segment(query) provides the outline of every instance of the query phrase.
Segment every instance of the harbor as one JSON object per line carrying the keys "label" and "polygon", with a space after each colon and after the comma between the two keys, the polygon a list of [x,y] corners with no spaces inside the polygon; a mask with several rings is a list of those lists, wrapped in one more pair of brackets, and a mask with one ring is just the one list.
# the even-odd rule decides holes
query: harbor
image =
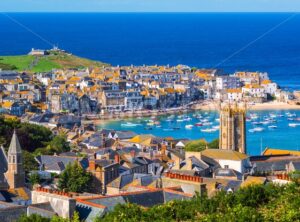
{"label": "harbor", "polygon": [[[172,137],[177,139],[181,139],[185,138],[194,140],[203,138],[208,141],[211,141],[219,137],[219,113],[216,111],[196,111],[183,114],[178,114],[159,116],[145,117],[141,117],[129,119],[109,121],[102,121],[97,125],[99,129],[109,129],[133,131],[139,134],[151,134],[162,137]],[[300,142],[299,136],[300,134],[300,110],[276,110],[252,111],[254,110],[248,112],[246,119],[247,151],[249,155],[259,155],[266,147],[277,148],[288,148],[292,150],[299,150]],[[285,134],[281,134],[284,130]],[[295,138],[292,140],[289,138]]]}

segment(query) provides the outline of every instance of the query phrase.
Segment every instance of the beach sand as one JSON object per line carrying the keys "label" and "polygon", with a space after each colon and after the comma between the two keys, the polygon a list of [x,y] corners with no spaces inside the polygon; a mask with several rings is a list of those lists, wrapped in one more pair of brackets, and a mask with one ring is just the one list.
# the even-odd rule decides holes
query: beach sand
{"label": "beach sand", "polygon": [[[248,105],[248,110],[300,110],[300,105],[295,105],[282,102],[267,102],[265,103],[259,103],[251,105]],[[203,104],[198,104],[193,108],[196,110],[207,110],[205,111],[213,110],[217,110],[218,108],[217,103],[211,102]]]}

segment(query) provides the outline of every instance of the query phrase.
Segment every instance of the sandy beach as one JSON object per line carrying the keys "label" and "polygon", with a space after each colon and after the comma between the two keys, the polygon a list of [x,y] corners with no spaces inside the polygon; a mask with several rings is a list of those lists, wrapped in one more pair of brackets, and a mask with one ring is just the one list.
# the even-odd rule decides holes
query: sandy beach
{"label": "sandy beach", "polygon": [[[268,102],[264,103],[259,103],[248,105],[248,110],[300,110],[300,105],[290,104],[282,102]],[[205,111],[213,110],[217,110],[218,108],[218,107],[217,103],[212,102],[206,103],[208,102],[202,104],[198,104],[193,107],[194,110],[207,110]]]}

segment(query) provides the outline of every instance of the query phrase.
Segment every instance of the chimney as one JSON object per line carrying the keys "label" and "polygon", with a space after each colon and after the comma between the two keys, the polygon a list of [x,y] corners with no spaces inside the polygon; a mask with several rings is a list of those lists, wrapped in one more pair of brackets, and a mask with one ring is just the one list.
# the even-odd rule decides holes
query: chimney
{"label": "chimney", "polygon": [[171,158],[174,160],[174,164],[175,164],[172,169],[177,170],[181,169],[180,168],[180,164],[181,160],[178,156],[174,155],[175,156]]}
{"label": "chimney", "polygon": [[187,158],[186,161],[186,169],[188,170],[192,170],[192,159],[191,158]]}
{"label": "chimney", "polygon": [[133,159],[136,155],[136,154],[135,150],[131,150],[130,153],[131,157],[133,157]]}
{"label": "chimney", "polygon": [[119,154],[115,154],[114,159],[115,163],[120,163],[120,158]]}
{"label": "chimney", "polygon": [[95,171],[96,165],[95,160],[94,159],[90,159],[89,162],[89,170],[91,171]]}
{"label": "chimney", "polygon": [[106,135],[104,134],[102,134],[102,147],[105,148],[105,139]]}
{"label": "chimney", "polygon": [[161,154],[164,155],[165,155],[166,149],[166,145],[164,144],[162,145],[161,146]]}

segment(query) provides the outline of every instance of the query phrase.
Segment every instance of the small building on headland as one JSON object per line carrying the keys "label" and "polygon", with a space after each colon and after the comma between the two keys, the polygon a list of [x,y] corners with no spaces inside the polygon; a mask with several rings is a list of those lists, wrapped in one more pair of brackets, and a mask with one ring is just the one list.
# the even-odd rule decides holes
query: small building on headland
{"label": "small building on headland", "polygon": [[28,55],[39,56],[43,56],[48,54],[49,53],[45,50],[37,49],[32,48],[30,52],[29,51]]}

